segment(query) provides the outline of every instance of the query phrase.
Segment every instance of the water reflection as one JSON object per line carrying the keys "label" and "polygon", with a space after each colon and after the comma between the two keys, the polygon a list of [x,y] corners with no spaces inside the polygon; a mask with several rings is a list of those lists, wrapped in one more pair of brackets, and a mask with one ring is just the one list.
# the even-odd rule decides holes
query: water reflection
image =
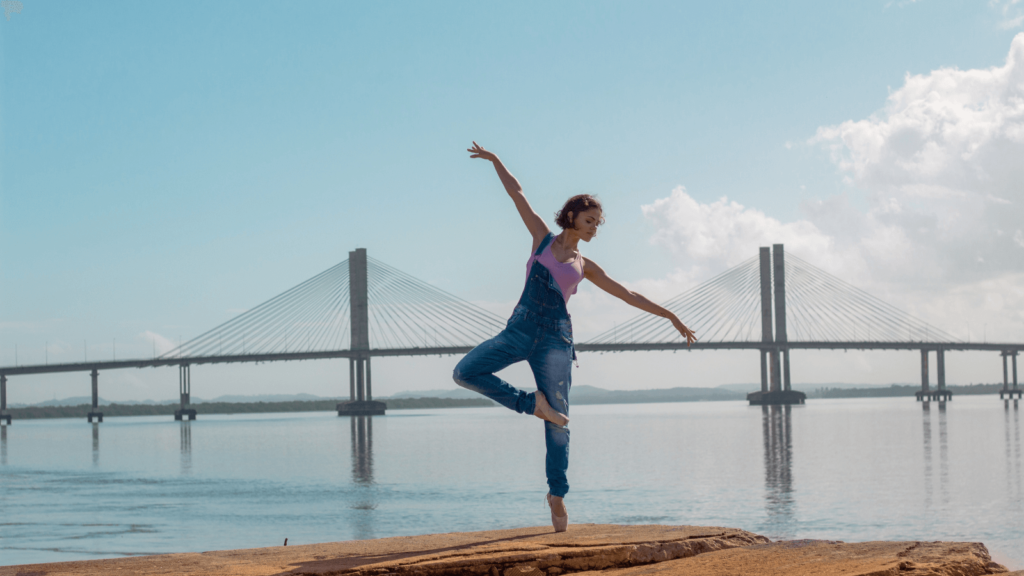
{"label": "water reflection", "polygon": [[948,489],[949,473],[948,435],[946,402],[938,401],[938,415],[934,416],[929,402],[925,401],[922,405],[923,438],[924,454],[924,475],[925,507],[930,508],[932,504],[933,492],[933,486],[935,482],[935,473],[933,460],[934,446],[932,423],[933,418],[937,419],[938,429],[938,448],[939,458],[938,473],[939,495],[942,504],[948,504],[950,500],[950,494]]}
{"label": "water reflection", "polygon": [[356,539],[374,539],[374,513],[376,506],[373,473],[373,456],[372,452],[373,436],[373,416],[350,416],[352,470],[353,478],[358,494],[352,507],[355,511],[354,526]]}
{"label": "water reflection", "polygon": [[769,525],[777,538],[792,538],[794,534],[794,501],[792,483],[792,460],[791,405],[783,406],[762,406],[762,421],[766,478],[766,506]]}
{"label": "water reflection", "polygon": [[1020,434],[1020,416],[1017,399],[1012,400],[1013,410],[1010,410],[1010,400],[1005,400],[1005,441],[1006,449],[1007,493],[1015,495],[1017,500],[1021,500],[1022,486],[1021,468],[1022,464]]}
{"label": "water reflection", "polygon": [[191,420],[183,419],[180,423],[180,443],[181,465],[181,475],[190,475],[192,467],[191,460]]}
{"label": "water reflection", "polygon": [[924,457],[924,475],[925,505],[926,509],[930,509],[932,504],[932,482],[933,472],[932,439],[930,409],[930,402],[926,400],[922,402],[922,414]]}
{"label": "water reflection", "polygon": [[91,423],[92,429],[92,461],[94,466],[99,466],[99,426],[97,422]]}
{"label": "water reflection", "polygon": [[946,402],[940,400],[938,408],[939,438],[939,476],[940,496],[944,505],[949,503],[948,483],[949,479],[948,442]]}
{"label": "water reflection", "polygon": [[357,484],[366,485],[373,484],[372,430],[372,416],[350,416],[352,452],[353,479]]}
{"label": "water reflection", "polygon": [[0,424],[0,465],[7,465],[7,426]]}

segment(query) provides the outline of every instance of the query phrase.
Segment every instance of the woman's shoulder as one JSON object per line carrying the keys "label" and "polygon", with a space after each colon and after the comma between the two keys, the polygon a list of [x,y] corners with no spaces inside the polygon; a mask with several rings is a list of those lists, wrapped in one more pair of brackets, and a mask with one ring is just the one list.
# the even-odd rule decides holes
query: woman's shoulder
{"label": "woman's shoulder", "polygon": [[603,272],[603,270],[597,263],[581,254],[581,259],[583,264],[583,268],[584,276],[587,276],[592,273],[597,272]]}
{"label": "woman's shoulder", "polygon": [[542,248],[548,247],[555,238],[555,234],[547,230],[547,233],[534,236],[531,253],[535,254]]}

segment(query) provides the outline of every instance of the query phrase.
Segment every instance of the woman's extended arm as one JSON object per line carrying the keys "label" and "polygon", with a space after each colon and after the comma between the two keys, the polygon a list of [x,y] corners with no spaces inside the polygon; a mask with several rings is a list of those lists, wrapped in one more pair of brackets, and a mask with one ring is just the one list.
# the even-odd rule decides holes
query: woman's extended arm
{"label": "woman's extended arm", "polygon": [[670,311],[656,304],[640,294],[629,290],[607,275],[603,269],[591,260],[584,258],[584,276],[603,290],[633,306],[650,313],[670,320],[674,326],[686,340],[688,346],[697,340],[694,332],[687,327]]}
{"label": "woman's extended arm", "polygon": [[495,154],[484,149],[474,141],[473,147],[467,150],[471,153],[471,158],[480,158],[491,161],[503,185],[515,204],[523,221],[533,238],[533,251],[535,251],[543,239],[550,231],[543,219],[534,211],[527,200],[517,179],[508,171],[500,160]]}

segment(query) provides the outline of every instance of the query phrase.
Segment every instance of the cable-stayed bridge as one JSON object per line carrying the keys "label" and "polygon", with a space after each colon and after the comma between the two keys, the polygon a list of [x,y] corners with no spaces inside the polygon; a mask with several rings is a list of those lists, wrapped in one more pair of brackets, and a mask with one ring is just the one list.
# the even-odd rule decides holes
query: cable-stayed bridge
{"label": "cable-stayed bridge", "polygon": [[[0,422],[11,419],[6,413],[7,376],[76,371],[90,371],[92,381],[93,417],[103,420],[98,405],[98,371],[121,368],[178,366],[181,404],[175,418],[196,417],[190,401],[190,366],[204,364],[349,358],[349,401],[338,405],[339,414],[383,414],[384,403],[373,402],[370,357],[460,354],[501,331],[505,319],[367,256],[365,249],[357,249],[343,262],[159,356],[141,359],[0,367]],[[782,245],[760,248],[760,254],[663,303],[694,329],[701,339],[689,348],[669,322],[645,313],[575,346],[578,351],[612,352],[653,350],[749,349],[761,352],[761,391],[749,395],[752,403],[801,403],[804,395],[791,389],[789,351],[802,349],[921,350],[922,387],[918,399],[946,399],[944,354],[948,350],[989,350],[1002,354],[1005,394],[1020,397],[1015,360],[1024,343],[967,343],[882,301],[793,255],[785,255]],[[937,389],[929,387],[928,356],[936,354]],[[1009,388],[1008,358],[1012,362],[1013,388]]]}
{"label": "cable-stayed bridge", "polygon": [[[920,350],[922,387],[917,396],[922,400],[952,398],[945,382],[945,352],[949,350],[991,350],[1000,352],[1003,357],[1005,394],[1020,396],[1016,373],[1016,357],[1024,344],[965,342],[883,301],[795,256],[785,254],[783,245],[777,244],[771,248],[761,247],[759,255],[741,263],[698,286],[661,304],[686,322],[701,339],[692,349],[757,349],[761,356],[761,391],[748,396],[752,403],[782,404],[803,403],[804,395],[791,389],[789,350],[801,349]],[[673,350],[687,349],[685,341],[671,325],[652,315],[642,314],[601,334],[577,349],[597,351]],[[937,388],[932,389],[929,382],[929,355],[933,351],[936,357]],[[1013,389],[1008,388],[1007,358],[1012,359]]]}

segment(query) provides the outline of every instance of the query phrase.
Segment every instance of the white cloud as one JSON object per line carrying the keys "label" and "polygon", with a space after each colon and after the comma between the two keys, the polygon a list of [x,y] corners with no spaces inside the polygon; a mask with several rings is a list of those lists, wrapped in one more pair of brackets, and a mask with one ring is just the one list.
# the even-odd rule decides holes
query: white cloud
{"label": "white cloud", "polygon": [[155,348],[155,355],[159,356],[175,348],[176,344],[172,340],[152,331],[148,330],[138,334],[138,338],[144,340],[150,347]]}
{"label": "white cloud", "polygon": [[920,0],[901,0],[898,2],[892,0],[884,5],[884,9],[888,9],[894,5],[900,8],[913,4]]}
{"label": "white cloud", "polygon": [[1024,24],[1024,14],[1019,14],[1015,17],[1004,20],[999,24],[1000,28],[1006,29],[1010,29],[1020,27],[1023,22]]}
{"label": "white cloud", "polygon": [[[866,216],[875,231],[889,227],[883,242],[904,251],[914,264],[908,270],[950,284],[1021,270],[1020,255],[1012,237],[1001,231],[1014,229],[1024,217],[1024,61],[1024,33],[1013,39],[1005,65],[982,70],[940,69],[924,75],[907,75],[904,86],[891,94],[883,110],[867,119],[846,121],[838,126],[821,127],[812,142],[828,146],[839,169],[849,177],[852,185],[868,193],[871,207]],[[931,271],[926,273],[919,264],[927,265]]]}
{"label": "white cloud", "polygon": [[891,94],[883,110],[869,118],[821,128],[812,141],[829,147],[839,169],[850,177],[852,184],[869,194],[870,208],[865,216],[866,237],[873,234],[878,242],[872,256],[887,254],[897,267],[889,267],[889,277],[908,283],[923,277],[949,287],[1022,270],[1018,242],[1003,230],[1014,230],[1024,216],[1024,107],[1024,34],[1016,35],[1004,66],[980,70],[940,69],[924,75],[907,76],[905,85]]}
{"label": "white cloud", "polygon": [[[988,277],[966,275],[941,282],[927,270],[943,270],[943,263],[932,259],[938,256],[909,238],[911,234],[901,225],[881,223],[874,211],[861,215],[839,198],[808,206],[808,218],[785,224],[758,211],[724,199],[704,205],[691,197],[680,187],[668,197],[642,208],[655,227],[654,241],[675,252],[678,270],[663,278],[634,282],[627,285],[660,302],[684,291],[727,267],[756,255],[758,247],[782,242],[787,251],[960,338],[980,340],[984,331],[989,341],[1019,341],[1024,338],[1024,267]],[[578,326],[578,334],[587,337],[636,315],[637,311],[609,305],[613,299],[596,290],[580,291],[573,304],[585,323]],[[1024,241],[1024,233],[1016,233],[1014,242]],[[895,211],[890,207],[876,210]]]}
{"label": "white cloud", "polygon": [[1001,20],[998,24],[998,27],[1004,29],[1010,29],[1018,27],[1024,22],[1024,14],[1018,6],[1022,0],[990,0],[990,6],[996,9],[1000,12]]}
{"label": "white cloud", "polygon": [[[671,251],[675,256],[678,269],[666,279],[638,282],[638,286],[654,289],[652,293],[673,296],[696,283],[743,261],[757,256],[759,247],[780,243],[785,245],[786,249],[830,272],[845,277],[864,277],[866,270],[863,247],[854,247],[847,240],[854,236],[862,236],[867,227],[866,216],[856,212],[841,196],[803,206],[810,217],[786,223],[757,210],[723,198],[708,204],[701,203],[689,195],[683,187],[677,187],[670,195],[640,208],[656,230],[650,241]],[[891,256],[895,242],[892,237],[899,234],[882,227],[863,237],[865,245],[886,245],[885,252]]]}
{"label": "white cloud", "polygon": [[867,208],[856,208],[844,195],[803,203],[804,218],[787,223],[727,199],[702,204],[679,186],[668,196],[641,208],[655,230],[651,242],[666,247],[677,257],[677,283],[688,285],[757,254],[757,247],[782,242],[789,251],[954,334],[966,337],[968,322],[974,335],[988,325],[988,335],[1017,340],[1024,338],[1024,294],[1018,287],[1024,279],[1024,234],[1019,226],[1024,219],[1024,32],[1014,37],[1005,65],[981,70],[939,69],[924,75],[908,75],[903,86],[891,93],[883,109],[868,118],[820,128],[810,143],[828,148],[836,165],[851,185],[849,195],[865,194]]}
{"label": "white cloud", "polygon": [[656,228],[652,241],[678,253],[683,253],[697,261],[713,259],[732,266],[757,254],[751,252],[750,246],[764,245],[772,240],[789,243],[805,252],[819,253],[831,249],[832,239],[821,233],[811,222],[801,221],[785,224],[755,209],[749,209],[724,197],[710,204],[701,204],[687,194],[682,186],[673,190],[669,197],[657,200],[649,205],[642,206],[642,211]]}

